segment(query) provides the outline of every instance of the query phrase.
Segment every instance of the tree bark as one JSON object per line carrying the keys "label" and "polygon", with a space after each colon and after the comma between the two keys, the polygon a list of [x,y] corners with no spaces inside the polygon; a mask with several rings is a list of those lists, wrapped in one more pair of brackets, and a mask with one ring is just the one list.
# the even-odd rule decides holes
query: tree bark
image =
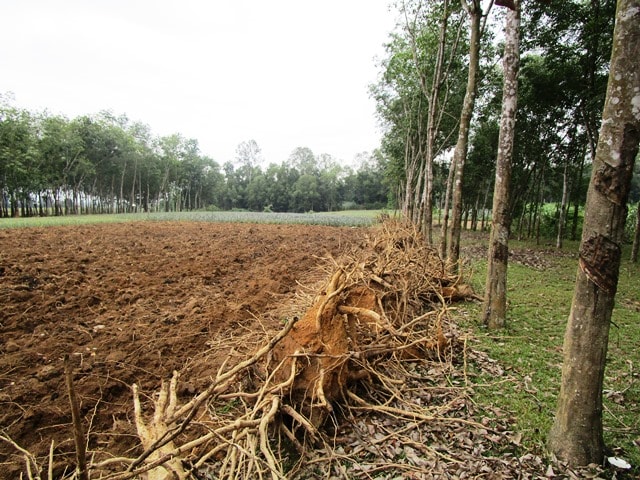
{"label": "tree bark", "polygon": [[487,272],[483,310],[483,323],[492,329],[506,326],[506,296],[508,253],[508,243],[511,220],[509,204],[511,173],[517,106],[517,94],[519,65],[520,1],[515,0],[514,9],[507,12],[505,28],[505,48],[503,64],[504,78],[501,120],[493,199],[493,220],[491,228]]}
{"label": "tree bark", "polygon": [[447,259],[452,264],[457,264],[459,258],[461,223],[463,210],[462,189],[465,162],[468,149],[469,130],[475,104],[476,92],[476,82],[479,65],[480,35],[480,28],[482,16],[482,9],[479,0],[472,0],[469,4],[463,0],[464,5],[470,18],[470,45],[468,78],[465,96],[461,113],[457,144],[454,153],[455,174],[453,185],[452,210],[452,220],[449,232]]}
{"label": "tree bark", "polygon": [[604,454],[602,415],[602,391],[610,322],[618,280],[627,204],[635,159],[640,141],[640,67],[637,60],[640,56],[640,0],[618,0],[610,71],[602,122],[585,209],[585,221],[579,255],[579,265],[573,299],[564,340],[564,354],[562,380],[555,419],[549,435],[549,449],[560,459],[572,465],[583,465],[602,462]]}

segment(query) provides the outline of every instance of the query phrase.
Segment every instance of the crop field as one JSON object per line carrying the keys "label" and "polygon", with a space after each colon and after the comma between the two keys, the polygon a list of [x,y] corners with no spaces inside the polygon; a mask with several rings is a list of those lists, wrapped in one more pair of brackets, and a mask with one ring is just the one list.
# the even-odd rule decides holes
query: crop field
{"label": "crop field", "polygon": [[183,221],[229,223],[289,224],[339,226],[370,226],[382,211],[378,210],[359,210],[316,213],[269,213],[241,211],[233,212],[226,211],[214,212],[157,212],[149,213],[89,215],[5,218],[0,218],[0,229],[7,228],[94,224],[151,221]]}

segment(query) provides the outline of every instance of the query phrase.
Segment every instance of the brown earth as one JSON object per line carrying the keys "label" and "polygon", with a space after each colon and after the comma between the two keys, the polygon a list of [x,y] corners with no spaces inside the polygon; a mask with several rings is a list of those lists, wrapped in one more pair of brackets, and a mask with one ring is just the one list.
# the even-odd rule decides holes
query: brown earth
{"label": "brown earth", "polygon": [[[63,357],[69,354],[74,370],[75,387],[89,434],[89,449],[131,455],[139,444],[133,423],[132,384],[137,382],[142,392],[151,393],[175,370],[182,371],[180,396],[188,398],[203,388],[230,352],[221,342],[254,332],[254,343],[264,340],[263,329],[275,326],[282,320],[283,305],[292,300],[300,283],[308,284],[325,256],[334,256],[365,238],[363,229],[315,226],[148,222],[84,226],[0,230],[0,429],[17,444],[39,456],[46,454],[53,439],[59,465],[73,449],[70,408],[65,385]],[[0,479],[15,478],[23,465],[23,456],[5,441],[0,443]]]}

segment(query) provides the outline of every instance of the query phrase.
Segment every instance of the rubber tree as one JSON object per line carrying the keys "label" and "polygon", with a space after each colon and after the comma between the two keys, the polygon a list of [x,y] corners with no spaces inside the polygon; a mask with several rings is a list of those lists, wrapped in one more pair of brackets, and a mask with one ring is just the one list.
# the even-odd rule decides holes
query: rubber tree
{"label": "rubber tree", "polygon": [[555,419],[548,438],[549,448],[556,457],[572,465],[586,465],[590,463],[602,463],[604,452],[602,413],[602,392],[610,324],[618,280],[628,199],[635,161],[640,141],[640,65],[637,60],[640,56],[640,0],[618,0],[610,69],[602,121],[588,191],[575,288],[564,340],[562,377]]}
{"label": "rubber tree", "polygon": [[505,47],[503,59],[503,94],[493,199],[493,218],[490,235],[485,293],[483,308],[483,322],[490,328],[500,328],[506,325],[506,296],[508,253],[508,243],[511,220],[509,201],[511,170],[514,143],[517,103],[519,59],[520,13],[520,0],[515,0],[506,15],[505,30]]}
{"label": "rubber tree", "polygon": [[462,4],[469,18],[470,22],[469,63],[466,91],[460,116],[458,135],[451,168],[455,168],[452,199],[452,222],[449,234],[447,258],[450,263],[457,264],[459,258],[462,212],[463,207],[462,188],[465,162],[468,150],[469,136],[469,131],[474,109],[476,96],[476,86],[479,67],[481,28],[483,13],[480,0],[462,0]]}
{"label": "rubber tree", "polygon": [[[437,136],[447,104],[448,91],[445,87],[451,73],[452,62],[451,58],[455,56],[459,42],[461,22],[457,29],[454,22],[454,37],[448,39],[451,19],[454,9],[450,4],[449,0],[443,0],[439,5],[435,2],[425,4],[432,9],[425,17],[427,21],[426,25],[437,24],[437,39],[435,47],[435,56],[419,54],[419,44],[417,19],[422,1],[416,9],[416,17],[410,20],[407,11],[407,6],[403,4],[406,28],[410,42],[411,50],[420,89],[427,103],[426,134],[421,146],[422,164],[419,174],[421,181],[421,188],[418,219],[418,224],[430,243],[433,243],[432,232],[433,188],[433,165],[434,159],[439,152],[436,143]],[[433,45],[420,49],[424,51],[433,50]],[[447,52],[447,40],[452,44]],[[423,30],[427,29],[422,25]]]}

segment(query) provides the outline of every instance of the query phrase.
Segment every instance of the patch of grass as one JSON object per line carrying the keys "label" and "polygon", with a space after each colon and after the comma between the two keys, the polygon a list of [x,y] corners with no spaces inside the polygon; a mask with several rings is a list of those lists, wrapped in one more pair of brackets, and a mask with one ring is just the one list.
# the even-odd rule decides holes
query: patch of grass
{"label": "patch of grass", "polygon": [[[571,243],[561,252],[521,242],[510,242],[510,248],[518,254],[524,252],[541,257],[544,261],[544,268],[536,268],[510,261],[508,273],[508,324],[505,330],[488,332],[480,323],[481,304],[469,304],[462,306],[461,325],[473,333],[478,348],[500,363],[512,381],[497,383],[500,379],[481,374],[476,378],[475,400],[478,404],[487,406],[487,412],[496,407],[514,417],[516,430],[522,435],[523,450],[544,454],[547,435],[554,418],[561,377],[563,339],[572,299],[577,265],[577,243]],[[640,265],[630,263],[626,254],[621,269],[615,308],[613,312],[604,388],[604,415],[605,442],[612,452],[626,459],[640,473],[640,449],[634,442],[640,440]],[[486,272],[486,259],[477,258],[471,261],[471,278],[467,279],[478,293],[483,291]],[[474,242],[482,240],[474,237]]]}
{"label": "patch of grass", "polygon": [[[621,266],[615,307],[613,311],[604,387],[604,410],[605,440],[609,446],[621,449],[620,455],[626,458],[635,468],[636,473],[640,474],[640,265],[624,261]],[[625,261],[629,256],[629,252],[625,251]]]}

